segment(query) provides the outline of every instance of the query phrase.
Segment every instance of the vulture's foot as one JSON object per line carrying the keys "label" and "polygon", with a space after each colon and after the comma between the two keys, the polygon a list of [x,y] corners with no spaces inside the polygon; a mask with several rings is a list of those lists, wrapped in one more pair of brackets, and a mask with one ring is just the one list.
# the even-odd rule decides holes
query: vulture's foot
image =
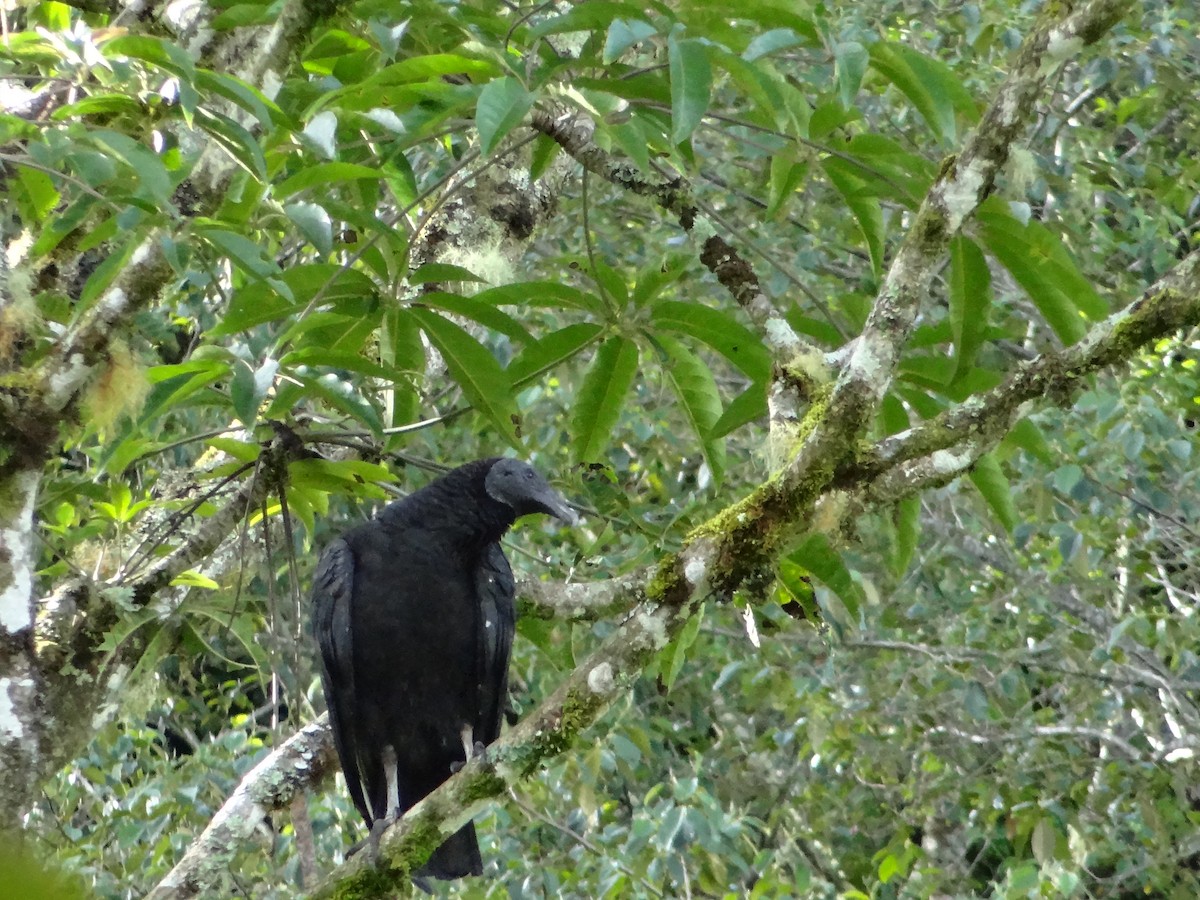
{"label": "vulture's foot", "polygon": [[[487,746],[483,743],[479,741],[475,741],[471,751],[470,759],[474,759],[478,758],[482,760],[484,765],[488,765],[488,759]],[[450,764],[450,773],[455,774],[462,770],[466,766],[466,761],[455,761]]]}

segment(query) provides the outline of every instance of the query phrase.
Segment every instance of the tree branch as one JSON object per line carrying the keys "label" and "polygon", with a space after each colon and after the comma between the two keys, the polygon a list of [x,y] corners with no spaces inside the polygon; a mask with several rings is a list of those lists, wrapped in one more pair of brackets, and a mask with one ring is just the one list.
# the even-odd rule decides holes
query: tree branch
{"label": "tree branch", "polygon": [[285,808],[308,787],[333,774],[338,766],[327,717],[323,716],[298,732],[269,754],[247,774],[201,835],[171,871],[147,896],[147,900],[182,900],[196,896],[217,883],[220,876],[228,870],[235,853],[271,811]]}

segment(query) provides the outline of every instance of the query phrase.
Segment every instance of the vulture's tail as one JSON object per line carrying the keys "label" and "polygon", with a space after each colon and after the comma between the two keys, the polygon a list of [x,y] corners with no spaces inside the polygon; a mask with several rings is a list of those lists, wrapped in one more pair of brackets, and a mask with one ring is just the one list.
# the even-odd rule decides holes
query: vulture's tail
{"label": "vulture's tail", "polygon": [[483,870],[481,856],[473,824],[467,824],[438,847],[423,866],[415,873],[416,877],[431,877],[441,879],[453,879],[471,875],[481,875]]}

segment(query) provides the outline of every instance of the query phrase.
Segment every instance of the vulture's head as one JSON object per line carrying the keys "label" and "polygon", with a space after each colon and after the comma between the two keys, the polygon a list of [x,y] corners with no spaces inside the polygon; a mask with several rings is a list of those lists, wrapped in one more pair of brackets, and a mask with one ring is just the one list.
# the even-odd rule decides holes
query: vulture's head
{"label": "vulture's head", "polygon": [[492,498],[511,507],[517,517],[529,514],[543,513],[555,516],[569,525],[577,524],[578,517],[562,496],[549,485],[543,477],[526,462],[510,458],[503,458],[496,461],[488,471],[485,480],[486,493]]}

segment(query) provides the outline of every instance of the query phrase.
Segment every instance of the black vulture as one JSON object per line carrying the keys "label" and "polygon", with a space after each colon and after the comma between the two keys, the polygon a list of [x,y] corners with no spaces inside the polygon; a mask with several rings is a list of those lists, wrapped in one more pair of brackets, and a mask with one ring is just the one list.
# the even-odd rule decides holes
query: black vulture
{"label": "black vulture", "polygon": [[[375,841],[392,820],[438,786],[479,748],[497,739],[506,702],[509,658],[515,623],[513,574],[498,542],[519,515],[544,512],[573,524],[577,518],[565,501],[527,462],[493,458],[466,463],[403,499],[388,505],[372,520],[343,534],[324,550],[314,577],[313,622],[322,662],[322,678],[332,731],[349,791]],[[415,875],[447,879],[482,874],[482,860],[472,823],[448,838]]]}

